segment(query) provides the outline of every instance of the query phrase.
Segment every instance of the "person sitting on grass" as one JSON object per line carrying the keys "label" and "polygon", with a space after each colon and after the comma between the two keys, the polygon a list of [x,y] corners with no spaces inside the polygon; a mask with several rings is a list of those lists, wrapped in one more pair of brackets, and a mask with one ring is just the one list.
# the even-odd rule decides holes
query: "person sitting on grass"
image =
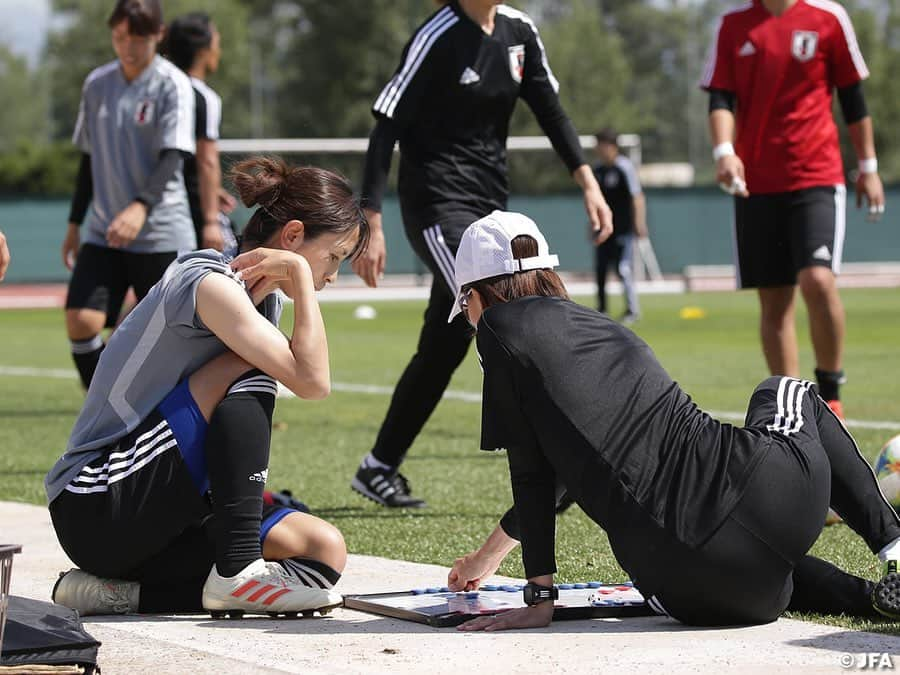
{"label": "person sitting on grass", "polygon": [[[456,560],[447,580],[451,590],[476,590],[520,541],[530,606],[466,622],[461,630],[489,630],[546,626],[553,616],[557,484],[607,533],[614,556],[655,611],[693,625],[759,624],[773,621],[787,608],[900,616],[900,519],[881,494],[874,475],[848,431],[820,397],[812,383],[789,377],[769,377],[752,392],[744,428],[721,423],[699,409],[659,364],[649,346],[627,329],[600,313],[570,301],[564,285],[553,269],[559,264],[534,222],[524,215],[497,211],[471,225],[463,234],[456,258],[457,302],[450,319],[462,310],[473,327],[484,373],[481,448],[507,450],[514,506],[480,549]],[[884,577],[875,586],[806,555],[821,531],[829,503],[885,562]]]}
{"label": "person sitting on grass", "polygon": [[[233,259],[211,249],[182,255],[113,335],[103,355],[65,452],[45,480],[53,524],[62,547],[78,568],[62,575],[53,590],[53,601],[88,614],[139,612],[287,613],[327,609],[341,603],[341,596],[332,590],[346,563],[346,547],[340,531],[320,518],[263,502],[277,379],[302,399],[321,399],[330,393],[330,376],[327,339],[315,292],[336,279],[341,262],[365,250],[369,228],[349,183],[338,174],[312,167],[293,167],[276,158],[252,158],[235,165],[231,176],[245,206],[257,206],[243,233],[239,256]],[[288,340],[277,328],[282,308],[279,290],[293,300],[293,333]]]}

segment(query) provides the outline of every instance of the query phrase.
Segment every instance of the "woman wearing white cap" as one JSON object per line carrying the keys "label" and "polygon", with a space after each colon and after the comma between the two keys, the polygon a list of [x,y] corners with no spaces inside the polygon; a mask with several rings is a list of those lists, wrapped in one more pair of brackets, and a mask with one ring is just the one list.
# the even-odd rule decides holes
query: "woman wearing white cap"
{"label": "woman wearing white cap", "polygon": [[[772,622],[787,608],[866,614],[882,613],[900,619],[900,520],[884,499],[872,473],[848,432],[816,393],[812,383],[785,377],[769,377],[754,390],[743,429],[719,422],[700,410],[664,370],[644,341],[604,315],[570,301],[554,268],[559,264],[534,222],[521,214],[496,212],[472,224],[463,234],[456,258],[457,304],[450,318],[462,310],[475,330],[484,372],[481,448],[507,450],[515,505],[480,549],[456,561],[447,584],[455,590],[476,589],[520,541],[526,575],[526,608],[468,622],[463,630],[498,629],[547,625],[553,614],[554,532],[558,484],[608,535],[613,553],[655,611],[697,626]],[[805,555],[820,533],[829,502],[885,562],[885,577],[876,585],[843,573],[826,562]]]}

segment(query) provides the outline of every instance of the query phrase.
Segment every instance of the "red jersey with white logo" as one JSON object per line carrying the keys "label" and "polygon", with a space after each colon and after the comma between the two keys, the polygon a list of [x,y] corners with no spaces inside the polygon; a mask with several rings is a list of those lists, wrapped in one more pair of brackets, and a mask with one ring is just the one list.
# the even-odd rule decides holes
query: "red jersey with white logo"
{"label": "red jersey with white logo", "polygon": [[736,95],[736,152],[745,165],[748,188],[751,193],[775,193],[844,183],[837,128],[832,115],[832,89],[853,85],[869,75],[847,12],[839,3],[828,0],[799,0],[778,17],[770,13],[760,0],[755,0],[724,15],[701,84],[704,88],[729,91]]}

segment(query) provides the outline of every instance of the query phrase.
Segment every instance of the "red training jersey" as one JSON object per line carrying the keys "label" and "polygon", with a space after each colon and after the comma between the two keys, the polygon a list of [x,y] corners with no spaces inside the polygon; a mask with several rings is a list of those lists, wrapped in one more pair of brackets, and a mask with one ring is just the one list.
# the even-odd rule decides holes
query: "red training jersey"
{"label": "red training jersey", "polygon": [[839,3],[828,0],[799,0],[779,17],[770,13],[760,0],[754,0],[723,15],[701,84],[702,88],[725,90],[736,94],[736,152],[745,164],[748,188],[751,193],[776,193],[844,183],[837,128],[832,115],[832,90],[855,84],[869,75],[847,12]]}

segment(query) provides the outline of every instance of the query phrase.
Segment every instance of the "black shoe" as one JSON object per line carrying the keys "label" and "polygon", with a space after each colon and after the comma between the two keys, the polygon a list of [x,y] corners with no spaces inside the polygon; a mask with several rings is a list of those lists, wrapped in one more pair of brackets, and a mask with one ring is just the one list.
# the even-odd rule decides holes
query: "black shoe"
{"label": "black shoe", "polygon": [[290,490],[285,489],[278,492],[264,491],[263,496],[263,500],[264,504],[277,505],[289,508],[304,513],[310,513],[309,507],[301,501],[295,498]]}
{"label": "black shoe", "polygon": [[350,486],[360,494],[383,506],[405,508],[421,508],[426,506],[426,501],[410,496],[410,482],[399,472],[392,472],[378,467],[368,468],[360,466]]}
{"label": "black shoe", "polygon": [[877,582],[871,596],[873,607],[881,614],[895,620],[900,619],[900,572],[897,560],[888,560],[883,565],[883,578]]}

